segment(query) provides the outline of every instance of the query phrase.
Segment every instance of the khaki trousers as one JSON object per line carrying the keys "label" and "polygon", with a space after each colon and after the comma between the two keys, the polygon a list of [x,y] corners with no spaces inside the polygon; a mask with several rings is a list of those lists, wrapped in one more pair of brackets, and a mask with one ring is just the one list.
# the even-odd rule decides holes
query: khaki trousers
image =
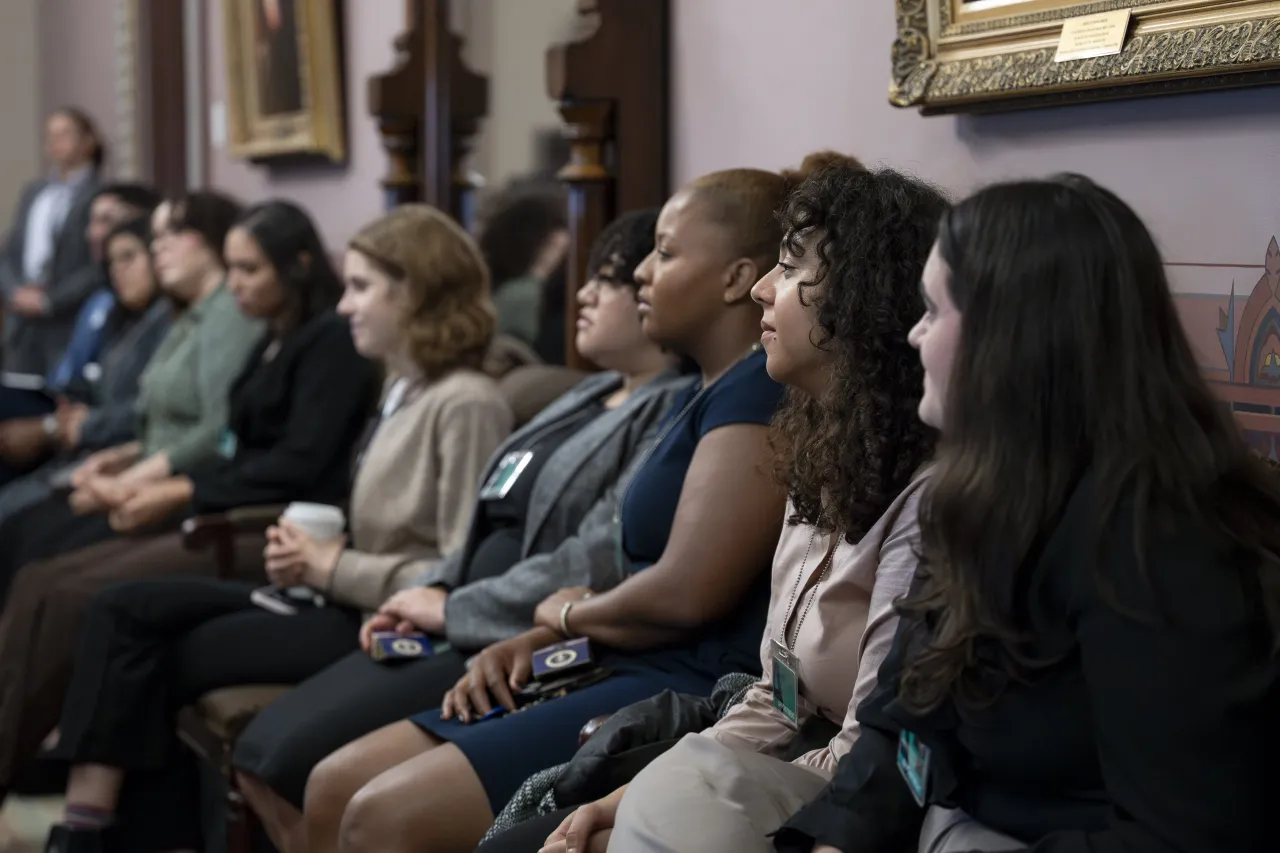
{"label": "khaki trousers", "polygon": [[818,772],[757,753],[729,748],[706,736],[690,734],[648,766],[631,783],[620,805],[608,853],[683,853],[694,850],[705,853],[773,853],[774,847],[768,836],[826,786],[828,777]]}

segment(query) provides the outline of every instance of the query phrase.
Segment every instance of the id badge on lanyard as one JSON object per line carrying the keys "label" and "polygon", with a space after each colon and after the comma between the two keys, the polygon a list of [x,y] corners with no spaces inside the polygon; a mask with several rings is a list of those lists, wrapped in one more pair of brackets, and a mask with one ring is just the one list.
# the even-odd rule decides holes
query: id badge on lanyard
{"label": "id badge on lanyard", "polygon": [[798,725],[798,668],[799,660],[780,640],[772,639],[771,644],[772,675],[771,680],[773,706],[780,713],[794,726]]}
{"label": "id badge on lanyard", "polygon": [[236,435],[230,428],[224,428],[219,436],[218,453],[223,459],[230,460],[235,457],[238,447],[238,440]]}
{"label": "id badge on lanyard", "polygon": [[500,500],[506,496],[530,462],[533,456],[532,451],[516,451],[504,455],[495,468],[493,472],[481,489],[478,496],[480,500],[487,501]]}
{"label": "id badge on lanyard", "polygon": [[904,730],[900,734],[896,761],[899,771],[919,806],[926,807],[928,800],[929,779],[931,756],[930,748],[912,732]]}

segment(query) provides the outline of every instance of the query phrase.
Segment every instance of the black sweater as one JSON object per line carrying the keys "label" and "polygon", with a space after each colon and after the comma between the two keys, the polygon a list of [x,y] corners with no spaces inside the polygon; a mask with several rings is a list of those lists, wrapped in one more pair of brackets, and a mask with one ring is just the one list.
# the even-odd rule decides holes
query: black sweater
{"label": "black sweater", "polygon": [[[1090,479],[1085,478],[1027,578],[1018,600],[1040,653],[1063,659],[1025,684],[1014,684],[984,711],[964,710],[951,701],[924,717],[913,716],[897,699],[904,647],[916,629],[905,620],[879,673],[880,685],[857,710],[863,732],[823,793],[786,823],[774,841],[780,851],[807,851],[815,844],[831,844],[845,853],[884,853],[915,849],[923,816],[896,766],[899,732],[907,728],[931,748],[929,803],[961,808],[977,821],[1024,842],[1033,853],[1258,853],[1280,849],[1271,812],[1280,799],[1280,675],[1257,591],[1245,558],[1186,518],[1179,524],[1144,523],[1145,579],[1135,557],[1133,503],[1123,503],[1103,530],[1100,551],[1088,547],[1088,520],[1097,514]],[[1097,576],[1103,575],[1113,588],[1103,595]]]}
{"label": "black sweater", "polygon": [[272,360],[263,361],[269,342],[263,342],[231,389],[228,432],[235,439],[223,444],[231,457],[187,473],[195,484],[191,508],[197,513],[221,512],[234,507],[304,501],[341,504],[349,494],[352,451],[377,401],[380,369],[355,351],[346,319],[326,310],[286,337]]}

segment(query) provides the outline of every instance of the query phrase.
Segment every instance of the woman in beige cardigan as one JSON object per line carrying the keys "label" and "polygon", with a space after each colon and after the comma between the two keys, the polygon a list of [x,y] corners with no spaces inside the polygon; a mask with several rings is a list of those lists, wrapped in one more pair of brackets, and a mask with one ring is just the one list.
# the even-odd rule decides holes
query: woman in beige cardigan
{"label": "woman in beige cardigan", "polygon": [[[107,589],[92,605],[64,710],[58,756],[72,762],[65,820],[51,832],[51,850],[157,850],[200,849],[198,795],[186,786],[185,754],[174,741],[172,716],[179,707],[213,688],[244,683],[298,683],[354,648],[361,611],[375,609],[391,592],[408,585],[407,568],[442,558],[464,540],[482,466],[512,427],[512,417],[494,382],[478,370],[495,325],[486,269],[474,242],[445,215],[424,205],[403,206],[364,228],[350,243],[344,267],[345,291],[338,310],[350,320],[353,341],[362,355],[385,362],[392,379],[358,467],[351,503],[351,547],[344,540],[318,541],[284,518],[269,531],[265,552],[266,572],[277,587],[308,586],[340,606],[301,606],[296,616],[277,615],[250,602],[254,584],[193,579],[136,582]],[[144,808],[142,819],[131,819],[130,801]]]}

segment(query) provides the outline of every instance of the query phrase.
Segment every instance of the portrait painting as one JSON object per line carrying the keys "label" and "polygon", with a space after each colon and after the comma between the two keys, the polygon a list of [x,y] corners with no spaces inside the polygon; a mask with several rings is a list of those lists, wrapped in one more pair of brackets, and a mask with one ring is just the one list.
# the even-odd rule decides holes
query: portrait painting
{"label": "portrait painting", "polygon": [[229,102],[230,147],[232,155],[257,160],[287,156],[320,156],[338,162],[346,157],[343,109],[339,3],[335,0],[226,0],[226,38]]}
{"label": "portrait painting", "polygon": [[[892,48],[891,104],[930,113],[980,112],[1244,86],[1280,82],[1280,10],[1272,0],[970,0],[876,0],[895,3],[897,32]],[[1127,27],[1116,26],[1123,39],[1116,52],[1079,58],[1058,55],[1064,25],[1073,20],[1108,13],[1128,13]]]}

